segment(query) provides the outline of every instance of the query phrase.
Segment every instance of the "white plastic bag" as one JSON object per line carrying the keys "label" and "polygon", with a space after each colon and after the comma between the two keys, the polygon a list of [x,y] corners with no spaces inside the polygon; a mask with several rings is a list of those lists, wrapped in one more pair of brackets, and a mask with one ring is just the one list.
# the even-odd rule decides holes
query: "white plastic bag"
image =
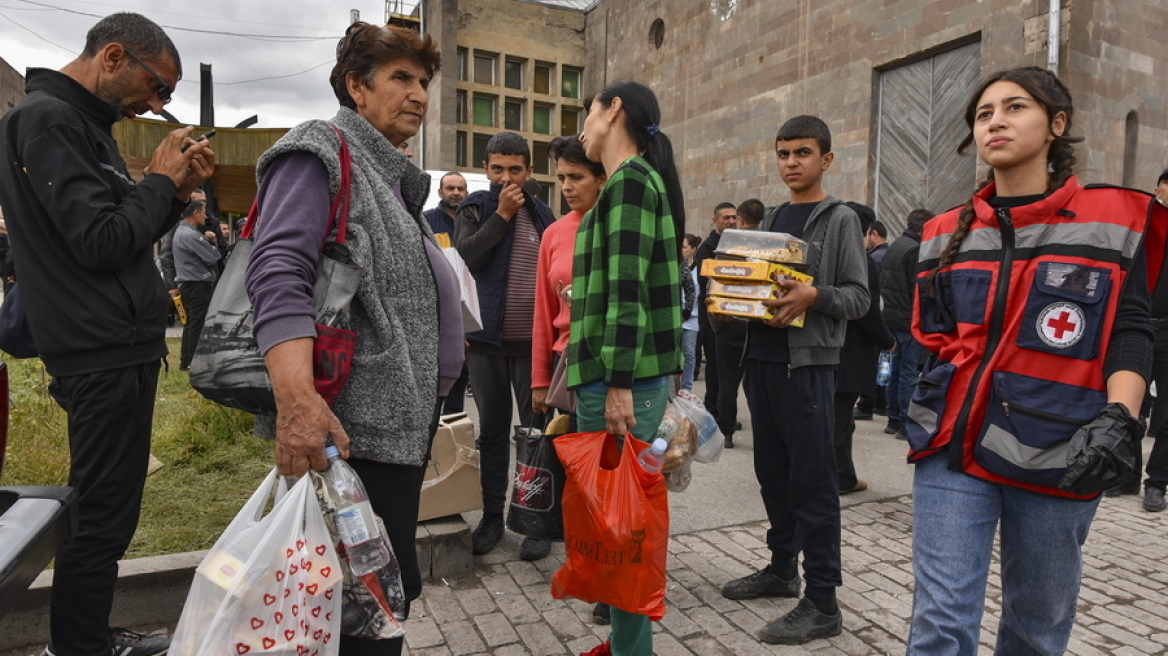
{"label": "white plastic bag", "polygon": [[724,448],[725,438],[718,428],[716,421],[697,397],[687,390],[682,390],[672,401],[681,415],[689,419],[698,430],[698,447],[693,459],[698,462],[707,464],[717,462],[722,454]]}
{"label": "white plastic bag", "polygon": [[[169,651],[174,656],[241,656],[258,654],[288,656],[335,656],[339,653],[342,573],[339,561],[307,474],[288,490],[274,468],[222,535],[198,567]],[[269,514],[262,514],[271,497],[276,497]]]}

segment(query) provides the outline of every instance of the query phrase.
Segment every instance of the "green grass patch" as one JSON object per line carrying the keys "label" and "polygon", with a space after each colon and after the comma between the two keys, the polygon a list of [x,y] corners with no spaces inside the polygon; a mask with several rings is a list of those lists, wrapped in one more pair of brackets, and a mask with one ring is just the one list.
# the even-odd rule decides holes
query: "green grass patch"
{"label": "green grass patch", "polygon": [[[189,551],[209,548],[273,466],[271,443],[251,435],[252,415],[208,402],[190,387],[188,374],[173,366],[160,374],[152,436],[152,452],[165,466],[147,478],[140,524],[126,557],[133,558]],[[39,360],[16,360],[4,358],[9,367],[11,404],[9,443],[2,484],[7,485],[63,485],[67,483],[69,455],[65,414],[48,395],[49,378]],[[178,355],[179,339],[167,339],[171,354]]]}

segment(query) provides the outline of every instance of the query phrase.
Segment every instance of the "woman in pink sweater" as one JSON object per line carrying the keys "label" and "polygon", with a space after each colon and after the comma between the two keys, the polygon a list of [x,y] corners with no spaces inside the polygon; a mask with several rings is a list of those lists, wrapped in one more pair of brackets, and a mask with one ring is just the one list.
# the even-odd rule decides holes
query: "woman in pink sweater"
{"label": "woman in pink sweater", "polygon": [[576,136],[554,138],[550,145],[551,156],[556,162],[556,172],[564,198],[572,211],[546,229],[540,247],[537,274],[532,344],[532,402],[535,413],[549,412],[546,399],[556,359],[562,356],[567,346],[570,320],[570,290],[572,278],[573,254],[577,230],[585,213],[592,209],[607,178],[602,165],[587,159],[580,141]]}

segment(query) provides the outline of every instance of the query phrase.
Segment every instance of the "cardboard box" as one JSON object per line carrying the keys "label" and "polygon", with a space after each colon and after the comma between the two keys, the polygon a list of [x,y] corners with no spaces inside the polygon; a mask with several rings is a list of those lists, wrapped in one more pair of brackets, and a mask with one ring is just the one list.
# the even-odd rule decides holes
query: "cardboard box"
{"label": "cardboard box", "polygon": [[[707,300],[708,312],[725,316],[745,318],[750,320],[767,321],[775,316],[776,308],[765,306],[762,300],[742,298],[729,298],[710,295]],[[791,322],[790,327],[803,327],[805,319],[805,312]]]}
{"label": "cardboard box", "polygon": [[701,276],[711,278],[726,283],[771,283],[786,279],[797,280],[809,283],[814,279],[810,276],[786,265],[759,261],[746,261],[719,259],[707,259],[702,262]]}
{"label": "cardboard box", "polygon": [[707,292],[709,296],[717,296],[725,298],[737,298],[761,300],[777,298],[783,293],[782,288],[773,283],[732,283],[711,279],[708,283]]}
{"label": "cardboard box", "polygon": [[443,416],[433,442],[431,457],[421,491],[419,521],[481,509],[483,505],[481,492],[479,455],[475,445],[475,425],[465,413]]}

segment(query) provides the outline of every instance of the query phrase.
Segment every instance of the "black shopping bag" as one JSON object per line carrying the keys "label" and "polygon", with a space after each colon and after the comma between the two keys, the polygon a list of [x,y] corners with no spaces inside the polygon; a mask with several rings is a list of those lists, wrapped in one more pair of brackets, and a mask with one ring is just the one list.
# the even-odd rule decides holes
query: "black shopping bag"
{"label": "black shopping bag", "polygon": [[553,437],[536,428],[517,428],[517,454],[511,501],[507,521],[508,528],[522,535],[539,539],[554,540],[563,539],[562,497],[565,480],[565,472],[552,445]]}

